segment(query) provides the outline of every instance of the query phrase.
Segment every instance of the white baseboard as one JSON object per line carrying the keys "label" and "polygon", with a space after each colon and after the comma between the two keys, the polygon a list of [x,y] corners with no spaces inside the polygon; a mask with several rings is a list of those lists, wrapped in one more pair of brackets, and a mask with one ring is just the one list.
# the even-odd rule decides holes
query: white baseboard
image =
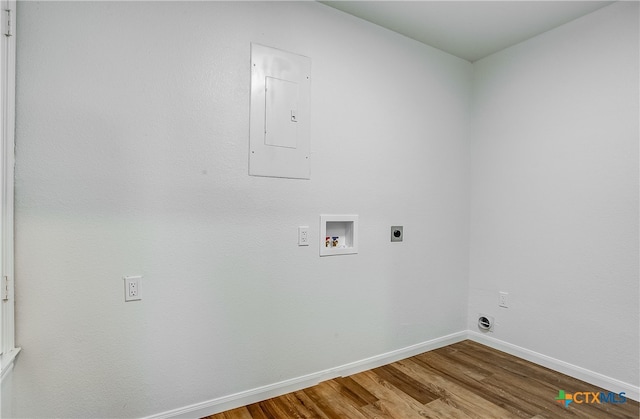
{"label": "white baseboard", "polygon": [[627,398],[638,401],[640,398],[640,387],[629,384],[590,370],[532,351],[500,340],[475,331],[468,331],[468,339],[507,353],[534,363],[543,366],[602,388],[615,393],[625,392]]}
{"label": "white baseboard", "polygon": [[213,399],[200,403],[149,416],[145,419],[199,418],[254,403],[313,386],[323,381],[338,377],[351,375],[429,351],[453,344],[468,339],[562,373],[616,393],[625,392],[627,398],[638,401],[640,397],[640,388],[635,386],[536,352],[508,343],[474,331],[466,330],[414,345],[333,368],[246,391]]}
{"label": "white baseboard", "polygon": [[242,392],[214,399],[200,403],[147,417],[147,419],[199,418],[254,403],[313,386],[323,381],[342,376],[347,376],[384,365],[422,353],[459,342],[467,339],[467,330],[456,333],[375,356],[326,370]]}

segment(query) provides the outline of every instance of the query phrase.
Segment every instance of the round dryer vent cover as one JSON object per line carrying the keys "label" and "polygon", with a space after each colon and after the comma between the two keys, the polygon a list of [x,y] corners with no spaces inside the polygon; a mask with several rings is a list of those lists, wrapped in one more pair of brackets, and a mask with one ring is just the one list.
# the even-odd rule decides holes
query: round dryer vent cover
{"label": "round dryer vent cover", "polygon": [[482,315],[480,315],[478,319],[478,326],[481,330],[488,331],[492,329],[493,325],[494,322],[493,317]]}

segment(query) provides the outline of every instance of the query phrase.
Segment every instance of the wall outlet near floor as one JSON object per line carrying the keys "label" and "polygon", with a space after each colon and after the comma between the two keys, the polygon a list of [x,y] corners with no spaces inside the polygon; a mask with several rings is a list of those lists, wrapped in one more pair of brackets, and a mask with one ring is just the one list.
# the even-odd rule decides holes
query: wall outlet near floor
{"label": "wall outlet near floor", "polygon": [[125,288],[125,302],[132,301],[136,301],[141,300],[141,282],[142,276],[124,276]]}
{"label": "wall outlet near floor", "polygon": [[508,308],[509,306],[509,301],[508,297],[510,295],[506,292],[499,292],[499,307]]}

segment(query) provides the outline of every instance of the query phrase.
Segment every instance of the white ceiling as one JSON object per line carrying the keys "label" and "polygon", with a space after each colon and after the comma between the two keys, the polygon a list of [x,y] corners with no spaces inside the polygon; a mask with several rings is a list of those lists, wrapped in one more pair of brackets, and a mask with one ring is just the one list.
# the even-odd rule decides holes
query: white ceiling
{"label": "white ceiling", "polygon": [[395,0],[391,1],[359,1],[321,1],[325,4],[399,33],[472,62],[549,30],[608,5],[614,1],[526,1],[522,0],[500,1],[430,1],[426,0],[418,1]]}

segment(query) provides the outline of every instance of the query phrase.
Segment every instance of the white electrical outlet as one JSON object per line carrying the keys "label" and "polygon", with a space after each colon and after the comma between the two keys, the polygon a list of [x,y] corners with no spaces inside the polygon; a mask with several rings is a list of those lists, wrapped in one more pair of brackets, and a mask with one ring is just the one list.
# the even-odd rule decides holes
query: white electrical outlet
{"label": "white electrical outlet", "polygon": [[298,229],[298,245],[301,246],[309,246],[309,227],[307,226],[299,226]]}
{"label": "white electrical outlet", "polygon": [[510,295],[506,292],[499,292],[499,307],[508,308],[508,295]]}
{"label": "white electrical outlet", "polygon": [[124,276],[125,288],[125,301],[136,301],[141,300],[141,282],[142,276]]}

